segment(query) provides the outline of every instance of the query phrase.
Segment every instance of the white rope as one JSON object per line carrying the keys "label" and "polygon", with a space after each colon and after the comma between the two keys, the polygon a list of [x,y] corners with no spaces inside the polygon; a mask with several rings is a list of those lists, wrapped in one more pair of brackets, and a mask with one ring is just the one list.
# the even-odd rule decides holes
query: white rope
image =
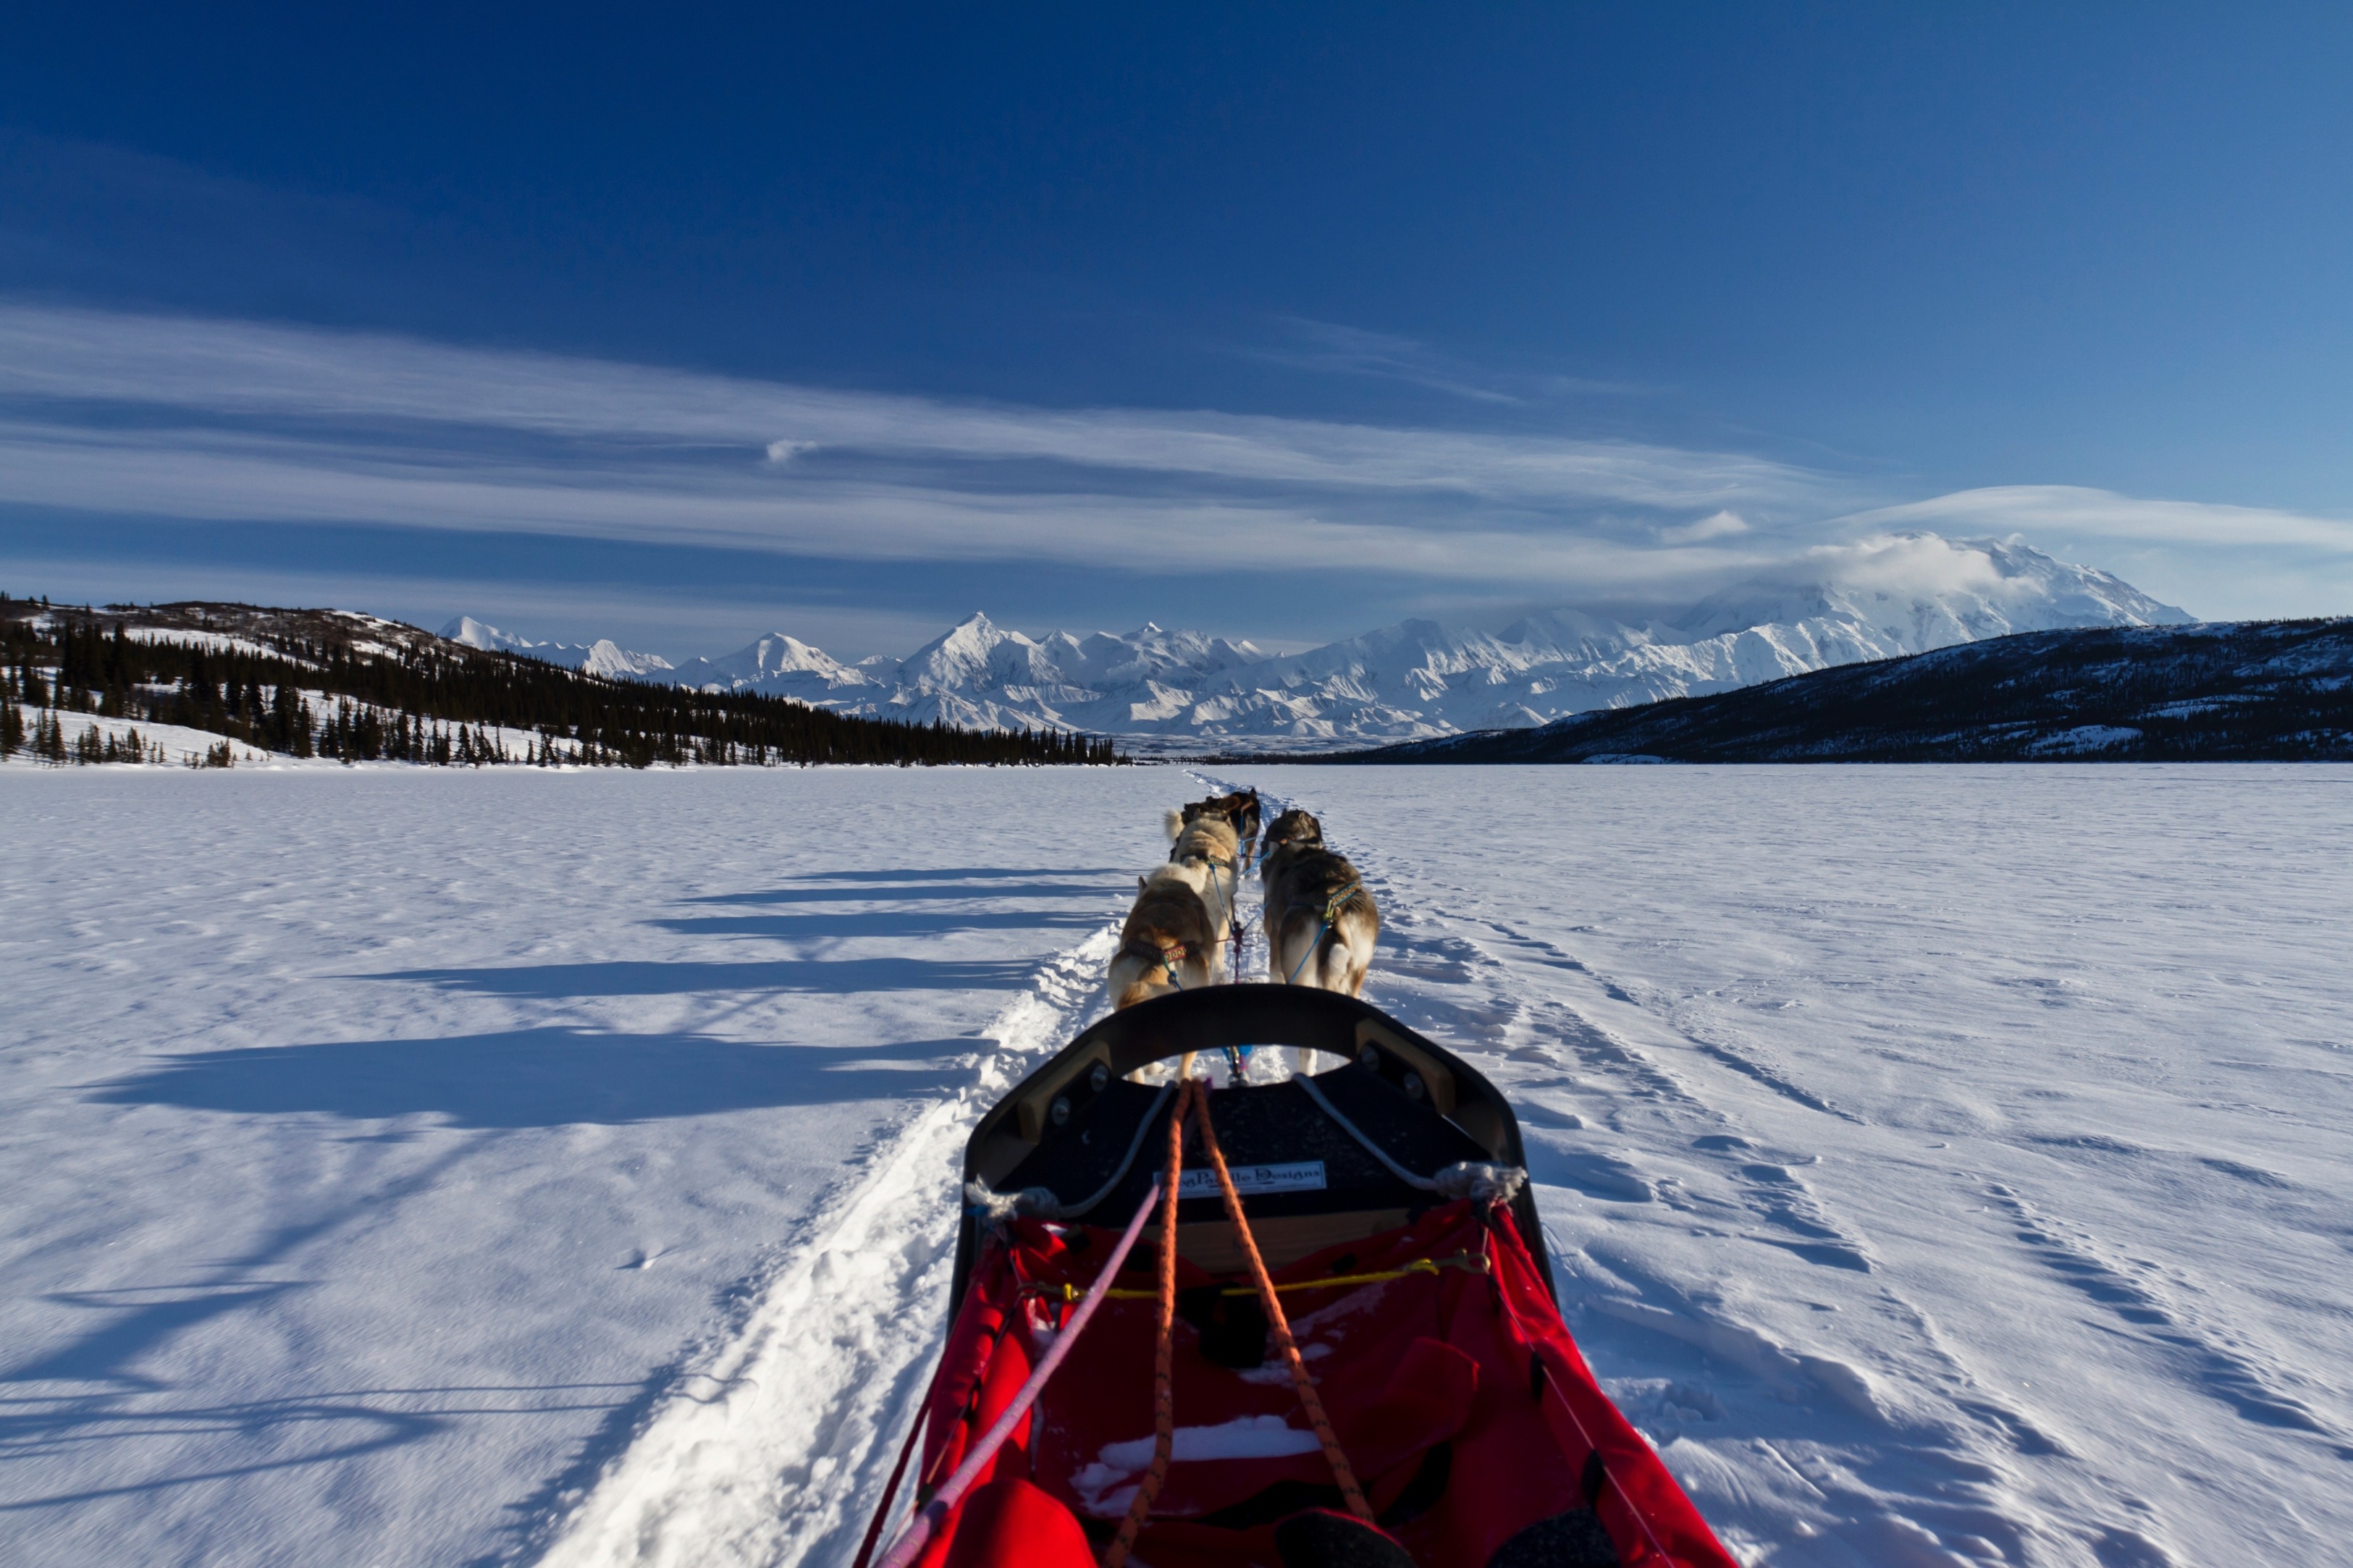
{"label": "white rope", "polygon": [[1299,1076],[1292,1079],[1337,1126],[1370,1153],[1393,1174],[1412,1187],[1451,1199],[1469,1198],[1490,1202],[1507,1202],[1516,1195],[1527,1177],[1520,1167],[1463,1162],[1446,1167],[1431,1177],[1421,1176],[1407,1169],[1376,1143],[1335,1107],[1310,1077]]}
{"label": "white rope", "polygon": [[1106,1183],[1082,1200],[1066,1204],[1051,1190],[1042,1187],[1025,1188],[1011,1194],[997,1194],[984,1182],[976,1179],[965,1185],[968,1209],[992,1227],[1001,1226],[1015,1217],[1027,1216],[1050,1220],[1074,1219],[1085,1215],[1107,1197],[1127,1175],[1163,1104],[1173,1091],[1174,1083],[1163,1085],[1144,1115],[1127,1150]]}

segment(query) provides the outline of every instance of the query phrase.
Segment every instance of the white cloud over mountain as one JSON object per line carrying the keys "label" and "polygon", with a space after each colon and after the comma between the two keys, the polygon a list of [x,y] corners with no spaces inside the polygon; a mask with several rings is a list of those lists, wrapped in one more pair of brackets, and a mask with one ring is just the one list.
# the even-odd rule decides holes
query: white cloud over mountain
{"label": "white cloud over mountain", "polygon": [[1995,527],[2033,531],[2044,537],[2062,532],[2110,539],[2209,546],[2284,545],[2311,547],[2337,553],[2353,552],[2353,519],[2323,517],[2277,509],[2133,498],[2097,489],[2056,485],[1982,488],[1856,513],[1848,521],[1867,527],[1943,526]]}

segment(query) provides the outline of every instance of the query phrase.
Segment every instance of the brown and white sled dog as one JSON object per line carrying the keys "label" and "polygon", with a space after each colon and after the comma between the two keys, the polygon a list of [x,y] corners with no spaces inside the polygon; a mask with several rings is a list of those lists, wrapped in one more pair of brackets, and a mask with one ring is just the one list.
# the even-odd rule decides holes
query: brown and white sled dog
{"label": "brown and white sled dog", "polygon": [[1170,865],[1187,868],[1201,873],[1197,887],[1209,904],[1211,917],[1222,941],[1230,935],[1241,863],[1240,841],[1230,823],[1220,816],[1202,816],[1185,823],[1172,810],[1166,824],[1173,838],[1169,858]]}
{"label": "brown and white sled dog", "polygon": [[1285,813],[1276,828],[1295,816],[1306,820],[1293,824],[1290,837],[1277,841],[1261,872],[1271,978],[1277,982],[1312,986],[1359,995],[1378,939],[1379,919],[1374,897],[1348,859],[1322,847],[1320,825],[1304,813]]}
{"label": "brown and white sled dog", "polygon": [[1107,984],[1116,1010],[1160,994],[1216,984],[1223,977],[1222,937],[1203,892],[1204,869],[1171,863],[1139,879],[1139,894],[1123,928],[1120,946],[1110,963]]}
{"label": "brown and white sled dog", "polygon": [[1186,816],[1174,808],[1165,815],[1164,827],[1173,843],[1168,858],[1174,863],[1195,862],[1228,867],[1237,862],[1240,847],[1239,835],[1233,824],[1221,815]]}

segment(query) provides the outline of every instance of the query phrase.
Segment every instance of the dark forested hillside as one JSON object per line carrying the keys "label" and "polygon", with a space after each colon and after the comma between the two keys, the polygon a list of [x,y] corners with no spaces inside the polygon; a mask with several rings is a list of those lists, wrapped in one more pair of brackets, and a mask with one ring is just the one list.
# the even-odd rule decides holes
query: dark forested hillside
{"label": "dark forested hillside", "polygon": [[1962,645],[1905,658],[1836,668],[1730,692],[1580,714],[1535,730],[1487,732],[1412,743],[1326,760],[1395,763],[1568,763],[1642,760],[1704,762],[2353,761],[2353,618],[2037,632]]}
{"label": "dark forested hillside", "polygon": [[721,694],[588,676],[522,657],[472,649],[402,624],[342,612],[194,603],[151,606],[68,607],[0,595],[0,755],[22,748],[53,762],[158,760],[110,726],[86,725],[79,736],[64,714],[185,726],[258,750],[293,755],[456,763],[554,762],[609,764],[943,763],[1113,763],[1122,761],[1110,742],[1070,733],[976,731],[843,716],[763,694]]}

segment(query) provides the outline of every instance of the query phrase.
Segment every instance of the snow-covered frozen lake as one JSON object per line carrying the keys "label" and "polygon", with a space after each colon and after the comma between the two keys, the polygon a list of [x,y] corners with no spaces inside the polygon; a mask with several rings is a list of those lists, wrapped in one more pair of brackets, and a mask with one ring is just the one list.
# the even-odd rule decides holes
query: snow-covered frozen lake
{"label": "snow-covered frozen lake", "polygon": [[[30,770],[0,770],[0,1559],[21,1563],[845,1563],[943,1317],[955,1153],[979,1107],[1104,1005],[1097,979],[1135,874],[1163,854],[1159,809],[1205,791],[1179,768],[1044,771]],[[2299,1564],[2353,1560],[2353,778],[2340,768],[1260,770],[1246,779],[1315,811],[1366,872],[1388,921],[1369,996],[1477,1062],[1519,1106],[1568,1319],[1598,1372],[1746,1562],[1795,1564]]]}

